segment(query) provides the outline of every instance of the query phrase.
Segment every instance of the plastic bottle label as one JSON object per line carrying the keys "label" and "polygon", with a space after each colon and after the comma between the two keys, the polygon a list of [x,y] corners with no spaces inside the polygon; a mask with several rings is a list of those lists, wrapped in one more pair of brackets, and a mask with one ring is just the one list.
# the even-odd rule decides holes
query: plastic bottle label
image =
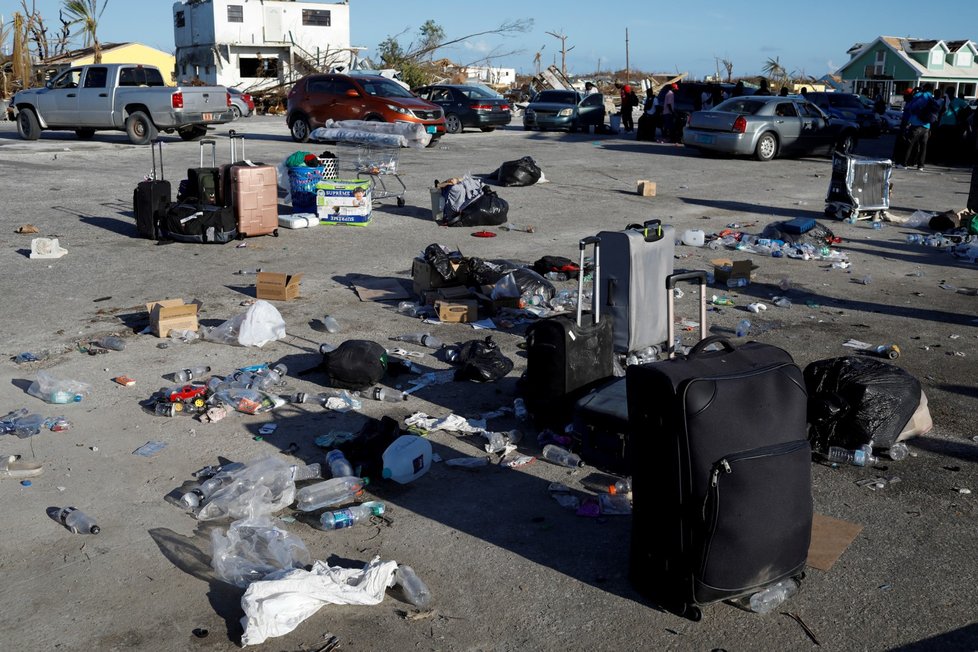
{"label": "plastic bottle label", "polygon": [[351,527],[354,523],[351,512],[348,510],[341,510],[333,513],[333,529],[341,529]]}

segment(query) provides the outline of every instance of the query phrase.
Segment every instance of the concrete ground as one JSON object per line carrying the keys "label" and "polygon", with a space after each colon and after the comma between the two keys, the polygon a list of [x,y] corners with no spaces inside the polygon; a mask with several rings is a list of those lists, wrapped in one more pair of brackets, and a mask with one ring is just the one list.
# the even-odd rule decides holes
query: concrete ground
{"label": "concrete ground", "polygon": [[[302,405],[258,417],[236,415],[214,424],[148,415],[138,406],[177,369],[203,362],[219,373],[261,361],[284,361],[293,371],[315,366],[319,342],[360,336],[384,343],[393,335],[429,328],[447,342],[484,336],[463,325],[423,326],[383,303],[361,302],[348,286],[355,276],[409,278],[412,257],[432,242],[458,247],[467,255],[530,262],[547,253],[575,257],[578,238],[651,218],[713,233],[734,222],[763,224],[792,217],[821,217],[831,167],[825,157],[763,162],[702,157],[682,148],[607,136],[525,133],[517,125],[488,134],[472,131],[446,137],[434,149],[400,152],[407,206],[383,202],[366,228],[319,227],[246,240],[247,247],[161,244],[137,238],[131,208],[132,188],[151,169],[149,148],[130,146],[122,134],[101,134],[84,143],[69,133],[45,133],[40,142],[20,142],[12,123],[0,123],[0,269],[3,342],[0,346],[0,406],[69,417],[71,431],[0,439],[0,452],[42,461],[45,470],[28,488],[9,478],[0,480],[0,618],[4,650],[227,650],[238,646],[241,590],[219,581],[210,567],[210,530],[227,523],[200,523],[165,499],[204,465],[271,455],[321,462],[314,438],[333,429],[355,429],[364,417]],[[828,263],[756,257],[755,283],[729,295],[738,305],[709,313],[711,331],[730,335],[739,319],[750,317],[753,338],[786,348],[800,365],[851,352],[841,344],[849,338],[901,346],[899,365],[919,378],[930,400],[935,429],[910,443],[914,457],[868,469],[813,466],[815,510],[862,525],[863,529],[830,571],[809,570],[802,592],[776,612],[761,617],[724,604],[708,606],[699,624],[657,610],[643,601],[626,580],[630,517],[582,518],[562,509],[547,493],[554,480],[585,492],[597,476],[594,468],[571,472],[541,461],[514,470],[492,467],[463,472],[440,464],[410,486],[374,486],[369,493],[388,504],[390,524],[325,533],[298,521],[281,525],[304,540],[313,558],[346,565],[360,565],[376,555],[412,565],[432,589],[435,611],[419,617],[393,594],[374,607],[325,607],[290,634],[263,644],[266,650],[314,650],[330,632],[349,650],[809,649],[815,644],[783,610],[798,614],[825,649],[973,650],[978,647],[974,496],[958,489],[978,491],[975,364],[978,336],[977,297],[940,287],[978,287],[974,265],[906,241],[907,227],[830,222],[852,262],[851,270],[831,269]],[[301,299],[276,305],[287,323],[288,338],[255,350],[201,342],[185,344],[137,334],[146,325],[145,302],[166,297],[200,298],[203,324],[214,325],[245,310],[254,279],[233,272],[250,268],[304,273]],[[528,155],[535,157],[551,183],[498,191],[510,204],[510,222],[535,226],[534,234],[500,231],[494,239],[471,238],[471,229],[443,229],[431,221],[427,188],[434,179],[493,170],[500,162]],[[492,385],[450,384],[428,389],[401,406],[365,401],[363,415],[403,417],[413,411],[471,416],[513,403],[516,380],[525,366],[519,329],[493,335],[517,366],[507,379]],[[964,207],[970,178],[965,170],[931,167],[926,172],[894,171],[892,213]],[[296,150],[281,118],[255,117],[234,126],[248,135],[247,157],[277,163]],[[39,369],[93,384],[93,394],[75,406],[48,406],[25,392]],[[48,518],[45,510],[71,503],[95,517],[103,530],[96,536],[73,535]],[[30,239],[13,231],[28,222],[69,250],[58,260],[29,260]],[[198,159],[197,144],[168,139],[165,172],[174,185]],[[429,437],[442,458],[479,454],[479,441],[440,432]],[[76,345],[113,332],[127,338],[126,350],[93,357],[78,351]],[[787,278],[792,306],[749,315],[746,303],[770,300]],[[676,268],[706,269],[715,252],[679,246]],[[878,475],[899,475],[903,481],[875,493],[853,483]],[[323,376],[289,377],[289,388],[316,393]],[[51,352],[44,362],[18,366],[9,359],[20,352]],[[131,453],[149,440],[166,441],[167,448],[149,459]],[[637,178],[657,181],[658,196],[644,199],[634,193]],[[334,316],[345,330],[332,336],[314,328],[326,313]],[[886,139],[861,143],[861,152],[886,155],[892,143]],[[256,441],[257,430],[267,421],[279,424],[275,434]],[[111,382],[122,373],[137,379],[131,388]],[[489,425],[502,430],[517,424],[500,418]],[[539,453],[531,433],[521,449]],[[226,127],[216,131],[224,155]],[[422,365],[444,368],[427,355]]]}

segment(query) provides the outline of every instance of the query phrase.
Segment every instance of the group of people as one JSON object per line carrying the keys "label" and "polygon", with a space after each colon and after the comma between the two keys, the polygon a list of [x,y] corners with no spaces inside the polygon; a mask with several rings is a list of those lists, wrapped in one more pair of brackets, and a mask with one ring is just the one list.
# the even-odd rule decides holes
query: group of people
{"label": "group of people", "polygon": [[935,97],[933,84],[928,83],[916,89],[908,89],[904,94],[904,107],[900,129],[894,146],[893,161],[896,166],[923,170],[928,160],[929,143],[933,138],[934,146],[929,159],[945,163],[961,162],[971,157],[975,146],[975,116],[967,100],[956,94],[953,88],[948,87],[940,97]]}

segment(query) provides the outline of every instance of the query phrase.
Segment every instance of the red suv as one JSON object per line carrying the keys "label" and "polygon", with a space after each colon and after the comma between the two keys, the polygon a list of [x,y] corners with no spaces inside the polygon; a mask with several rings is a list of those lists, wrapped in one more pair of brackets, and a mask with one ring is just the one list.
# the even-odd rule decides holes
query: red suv
{"label": "red suv", "polygon": [[443,111],[439,106],[421,99],[394,81],[376,74],[312,74],[297,81],[288,95],[286,118],[293,140],[306,143],[312,130],[323,126],[327,120],[360,120],[390,122],[407,122],[423,124],[432,136],[432,146],[445,132],[445,123]]}

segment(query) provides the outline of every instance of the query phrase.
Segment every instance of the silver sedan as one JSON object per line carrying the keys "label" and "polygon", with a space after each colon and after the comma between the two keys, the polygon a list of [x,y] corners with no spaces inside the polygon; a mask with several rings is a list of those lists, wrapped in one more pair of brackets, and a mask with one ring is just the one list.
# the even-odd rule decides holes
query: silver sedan
{"label": "silver sedan", "polygon": [[747,96],[731,98],[721,103],[711,110],[692,113],[683,134],[683,143],[688,147],[737,155],[752,155],[760,161],[769,161],[778,156],[829,153],[834,150],[849,151],[855,146],[859,126],[852,122],[830,118],[817,107],[800,96],[777,97],[773,96]]}

